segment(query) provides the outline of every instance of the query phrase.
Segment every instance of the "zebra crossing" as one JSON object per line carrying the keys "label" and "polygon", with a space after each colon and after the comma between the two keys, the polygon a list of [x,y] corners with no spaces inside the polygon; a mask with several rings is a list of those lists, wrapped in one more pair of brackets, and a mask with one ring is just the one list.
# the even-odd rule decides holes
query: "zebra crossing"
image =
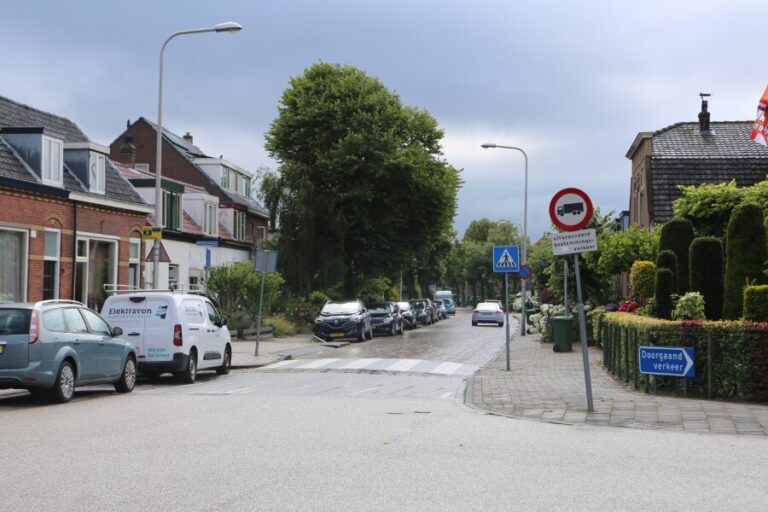
{"label": "zebra crossing", "polygon": [[478,372],[479,366],[451,362],[410,359],[365,358],[357,359],[330,358],[322,359],[294,359],[281,361],[264,367],[259,371],[313,370],[318,371],[323,370],[376,372],[419,373],[423,374],[466,377]]}

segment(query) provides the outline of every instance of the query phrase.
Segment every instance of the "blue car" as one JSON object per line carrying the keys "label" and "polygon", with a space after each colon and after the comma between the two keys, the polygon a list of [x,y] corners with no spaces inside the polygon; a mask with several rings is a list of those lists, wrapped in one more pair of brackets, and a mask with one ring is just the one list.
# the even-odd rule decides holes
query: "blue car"
{"label": "blue car", "polygon": [[137,357],[135,347],[120,337],[123,331],[117,327],[113,329],[95,312],[78,302],[65,300],[50,300],[34,303],[0,303],[0,389],[19,388],[47,394],[54,402],[67,402],[72,398],[76,386],[91,384],[113,384],[118,392],[128,393],[135,387]]}

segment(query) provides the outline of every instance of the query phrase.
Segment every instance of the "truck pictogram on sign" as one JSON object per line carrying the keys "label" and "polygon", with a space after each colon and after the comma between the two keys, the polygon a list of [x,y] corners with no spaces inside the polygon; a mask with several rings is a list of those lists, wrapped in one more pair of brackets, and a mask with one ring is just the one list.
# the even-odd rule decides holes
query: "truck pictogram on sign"
{"label": "truck pictogram on sign", "polygon": [[578,215],[583,212],[585,207],[583,202],[578,202],[576,203],[568,203],[558,206],[557,211],[557,215],[562,217],[567,214]]}

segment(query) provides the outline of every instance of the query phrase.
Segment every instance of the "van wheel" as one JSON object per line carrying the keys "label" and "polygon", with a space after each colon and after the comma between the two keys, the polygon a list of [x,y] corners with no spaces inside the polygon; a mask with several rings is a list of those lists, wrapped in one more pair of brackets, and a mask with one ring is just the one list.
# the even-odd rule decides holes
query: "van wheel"
{"label": "van wheel", "polygon": [[196,358],[197,356],[196,351],[192,350],[190,353],[187,366],[183,371],[178,374],[183,383],[191,384],[195,382],[196,378],[197,365]]}
{"label": "van wheel", "polygon": [[119,379],[115,384],[116,390],[121,393],[126,393],[130,392],[134,389],[136,380],[136,364],[133,357],[129,356],[126,360],[123,371]]}
{"label": "van wheel", "polygon": [[52,401],[59,403],[67,402],[71,400],[74,394],[75,384],[76,379],[73,364],[69,361],[64,361],[60,367],[53,387],[49,389],[48,394]]}
{"label": "van wheel", "polygon": [[230,373],[231,363],[231,350],[228,346],[225,350],[224,358],[222,366],[218,367],[216,370],[217,374],[221,375],[225,375]]}

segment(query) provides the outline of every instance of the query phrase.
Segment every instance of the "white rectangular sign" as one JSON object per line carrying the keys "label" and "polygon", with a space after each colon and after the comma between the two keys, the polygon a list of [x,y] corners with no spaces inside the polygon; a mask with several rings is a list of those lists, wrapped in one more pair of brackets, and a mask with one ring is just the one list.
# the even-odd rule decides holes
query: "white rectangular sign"
{"label": "white rectangular sign", "polygon": [[560,256],[585,252],[597,251],[596,229],[586,229],[577,231],[553,233],[551,238],[554,256]]}

